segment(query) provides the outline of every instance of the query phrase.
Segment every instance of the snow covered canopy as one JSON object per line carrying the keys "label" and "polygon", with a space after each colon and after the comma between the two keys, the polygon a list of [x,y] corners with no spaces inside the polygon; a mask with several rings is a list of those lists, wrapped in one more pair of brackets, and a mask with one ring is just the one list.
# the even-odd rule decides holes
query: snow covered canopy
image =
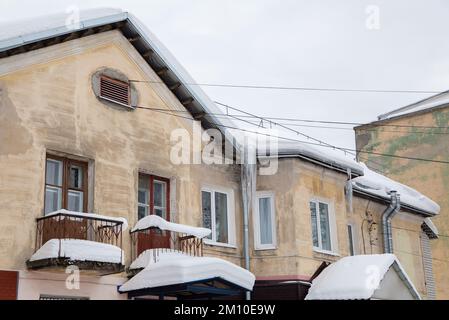
{"label": "snow covered canopy", "polygon": [[376,255],[358,255],[345,257],[330,265],[326,268],[312,281],[312,285],[305,299],[308,300],[358,300],[365,299],[406,300],[422,299],[394,254],[378,254]]}
{"label": "snow covered canopy", "polygon": [[86,262],[99,262],[119,264],[123,264],[123,251],[118,247],[113,245],[91,241],[74,239],[52,239],[47,242],[33,254],[29,261],[31,262],[41,260],[63,258],[71,261]]}
{"label": "snow covered canopy", "polygon": [[375,172],[369,169],[365,164],[361,163],[365,175],[352,179],[353,189],[365,193],[382,198],[386,200],[390,200],[389,191],[397,191],[400,196],[401,206],[420,211],[428,215],[435,215],[439,213],[440,209],[439,205],[427,197],[417,191],[416,190]]}
{"label": "snow covered canopy", "polygon": [[131,231],[134,232],[146,230],[152,227],[155,227],[163,230],[176,232],[194,236],[200,239],[206,237],[211,234],[211,230],[206,228],[196,227],[189,226],[175,223],[169,222],[162,218],[156,215],[149,215],[139,220]]}
{"label": "snow covered canopy", "polygon": [[164,293],[167,295],[180,296],[188,296],[194,294],[203,295],[234,295],[246,290],[252,290],[255,280],[255,276],[247,270],[222,259],[210,257],[195,257],[173,252],[160,252],[157,261],[150,261],[146,267],[127,282],[118,288],[120,293],[127,293],[131,296],[146,295],[158,295]]}

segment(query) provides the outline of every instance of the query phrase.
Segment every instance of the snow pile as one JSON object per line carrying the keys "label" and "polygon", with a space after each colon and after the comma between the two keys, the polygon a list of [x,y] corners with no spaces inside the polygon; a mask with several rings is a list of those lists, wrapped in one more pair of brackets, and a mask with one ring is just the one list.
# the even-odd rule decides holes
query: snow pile
{"label": "snow pile", "polygon": [[377,254],[373,255],[358,255],[345,257],[325,268],[319,276],[313,280],[312,285],[305,300],[333,300],[356,299],[370,299],[378,288],[385,275],[391,266],[396,263],[416,294],[416,290],[406,275],[399,262],[394,254]]}
{"label": "snow pile", "polygon": [[67,239],[51,239],[35,252],[29,260],[32,261],[55,258],[67,258],[74,261],[88,261],[112,263],[123,263],[124,254],[120,248],[116,246],[87,240]]}
{"label": "snow pile", "polygon": [[219,278],[228,281],[248,290],[252,290],[255,280],[255,276],[247,270],[222,259],[209,257],[194,257],[186,255],[159,253],[159,260],[155,263],[150,263],[140,272],[119,288],[119,292],[127,292],[141,289],[158,287],[198,281],[215,278]]}
{"label": "snow pile", "polygon": [[[278,153],[279,157],[286,156],[297,156],[297,155],[306,157],[338,167],[342,169],[351,169],[353,173],[362,174],[363,172],[363,167],[352,158],[344,155],[342,151],[331,149],[333,148],[315,146],[304,143],[291,141],[279,140],[278,142]],[[267,141],[267,150],[258,149],[258,155],[263,155],[270,151],[270,147]]]}
{"label": "snow pile", "polygon": [[184,257],[189,255],[181,251],[173,249],[162,249],[165,250],[171,250],[169,251],[163,251],[162,253],[160,249],[149,249],[142,252],[131,264],[129,269],[132,270],[138,269],[142,269],[146,267],[151,263],[157,263],[160,259],[160,255],[166,256],[179,257]]}
{"label": "snow pile", "polygon": [[55,216],[59,214],[66,214],[79,217],[82,218],[101,219],[111,221],[111,222],[122,223],[122,231],[125,231],[128,227],[127,219],[120,217],[113,217],[95,214],[93,213],[86,213],[71,211],[65,209],[62,209],[49,213],[44,216],[48,217]]}
{"label": "snow pile", "polygon": [[388,178],[369,169],[365,164],[361,163],[364,169],[364,175],[356,178],[352,179],[353,186],[354,188],[385,199],[390,199],[389,191],[397,191],[400,196],[401,203],[432,214],[438,214],[440,210],[439,205],[427,197],[415,190],[407,186]]}
{"label": "snow pile", "polygon": [[198,238],[202,238],[206,237],[211,234],[211,230],[206,228],[193,227],[185,225],[169,222],[160,217],[156,215],[148,215],[137,222],[131,232],[136,232],[136,231],[149,229],[151,227],[155,227],[164,230],[176,232],[194,236]]}

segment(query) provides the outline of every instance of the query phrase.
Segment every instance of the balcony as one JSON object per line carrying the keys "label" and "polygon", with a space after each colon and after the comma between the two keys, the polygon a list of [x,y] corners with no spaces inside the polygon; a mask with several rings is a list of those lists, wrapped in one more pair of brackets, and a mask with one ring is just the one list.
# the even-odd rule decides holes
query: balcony
{"label": "balcony", "polygon": [[73,212],[65,210],[60,210],[37,219],[36,242],[36,251],[27,262],[27,268],[32,269],[58,269],[73,265],[82,270],[90,270],[105,273],[116,273],[124,270],[122,243],[122,232],[127,226],[126,220],[122,218],[115,218],[93,214]]}
{"label": "balcony", "polygon": [[192,227],[169,222],[156,215],[150,215],[140,220],[131,231],[131,261],[133,261],[128,271],[132,275],[146,267],[149,263],[158,261],[158,258],[161,253],[167,253],[194,256],[199,257],[203,256],[203,238],[211,233],[209,229]]}

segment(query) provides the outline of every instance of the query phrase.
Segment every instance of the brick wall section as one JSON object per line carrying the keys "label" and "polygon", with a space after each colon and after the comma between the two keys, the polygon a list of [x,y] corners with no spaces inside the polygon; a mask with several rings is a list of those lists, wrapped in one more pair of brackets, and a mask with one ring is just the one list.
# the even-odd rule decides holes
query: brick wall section
{"label": "brick wall section", "polygon": [[17,298],[17,290],[18,276],[18,272],[14,271],[0,271],[0,300],[16,300]]}

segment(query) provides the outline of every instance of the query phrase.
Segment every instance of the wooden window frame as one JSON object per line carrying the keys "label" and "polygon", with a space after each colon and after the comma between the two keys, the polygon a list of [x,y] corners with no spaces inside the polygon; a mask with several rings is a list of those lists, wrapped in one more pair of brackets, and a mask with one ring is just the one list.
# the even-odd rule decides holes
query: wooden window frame
{"label": "wooden window frame", "polygon": [[[130,108],[132,108],[131,105],[131,92],[129,83],[115,79],[112,78],[101,74],[100,78],[99,89],[99,93],[100,91],[99,97],[110,102],[123,106]],[[124,89],[126,86],[127,92],[127,104],[125,104],[117,100],[113,99],[110,98],[104,95],[103,96],[103,92],[102,81],[109,81],[123,87]]]}
{"label": "wooden window frame", "polygon": [[[88,206],[88,163],[86,162],[65,157],[57,156],[51,154],[47,154],[45,161],[45,175],[44,202],[44,213],[45,215],[46,186],[61,188],[62,190],[61,209],[67,209],[68,205],[68,194],[69,190],[83,192],[83,212],[87,212]],[[62,162],[62,186],[53,185],[47,183],[46,179],[47,173],[47,160],[49,159],[54,160]],[[69,170],[71,165],[74,165],[83,168],[82,184],[82,188],[69,188],[69,180],[70,174]]]}
{"label": "wooden window frame", "polygon": [[[149,208],[149,215],[154,214],[155,214],[154,209],[154,181],[164,182],[166,186],[166,192],[165,196],[166,204],[166,220],[170,222],[170,179],[159,176],[148,174],[143,172],[139,172],[139,176],[138,179],[140,179],[140,176],[145,176],[149,178],[149,184],[148,188],[149,194],[148,198],[149,204],[148,202]],[[137,211],[137,216],[138,214],[138,209]]]}

